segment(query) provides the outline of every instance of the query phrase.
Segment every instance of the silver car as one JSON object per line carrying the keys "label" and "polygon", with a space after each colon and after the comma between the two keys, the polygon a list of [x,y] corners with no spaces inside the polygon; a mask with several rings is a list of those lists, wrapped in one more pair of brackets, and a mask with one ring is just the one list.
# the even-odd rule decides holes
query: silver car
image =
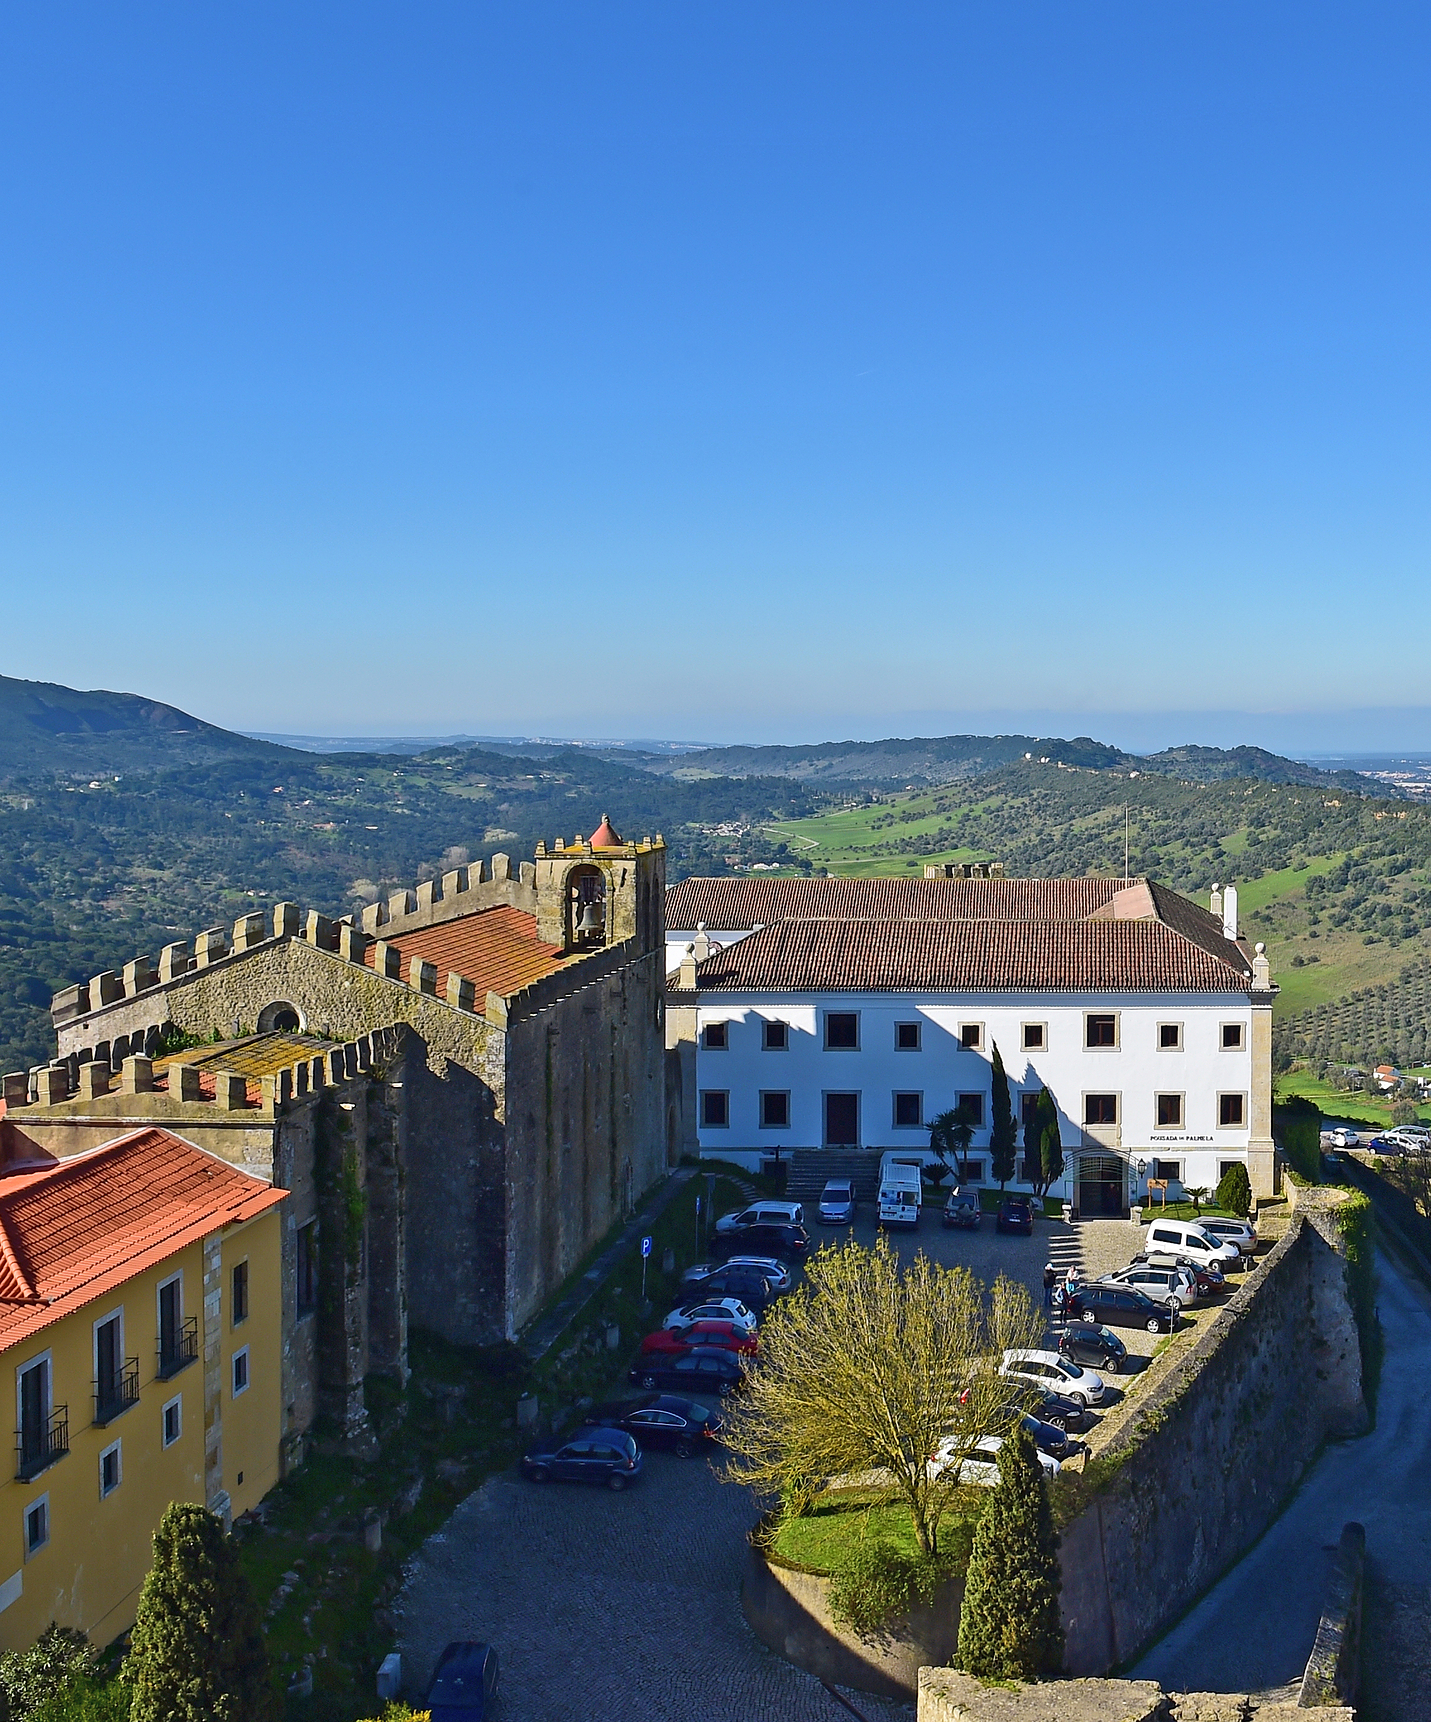
{"label": "silver car", "polygon": [[1128,1267],[1100,1276],[1100,1282],[1138,1290],[1154,1302],[1164,1306],[1174,1301],[1183,1309],[1197,1303],[1199,1293],[1196,1276],[1188,1267],[1179,1264],[1163,1265],[1135,1262]]}
{"label": "silver car", "polygon": [[1202,1229],[1223,1241],[1236,1244],[1240,1252],[1245,1256],[1255,1254],[1259,1238],[1255,1226],[1240,1219],[1215,1216],[1203,1218],[1200,1222]]}

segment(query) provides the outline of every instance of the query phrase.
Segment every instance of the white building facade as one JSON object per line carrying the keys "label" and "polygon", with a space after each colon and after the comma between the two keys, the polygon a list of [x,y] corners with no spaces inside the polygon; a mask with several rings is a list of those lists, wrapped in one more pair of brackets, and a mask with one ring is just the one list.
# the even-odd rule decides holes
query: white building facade
{"label": "white building facade", "polygon": [[1271,976],[1264,953],[1249,949],[1226,918],[1147,881],[936,880],[687,880],[668,891],[668,1045],[680,1061],[687,1149],[754,1168],[771,1152],[928,1149],[930,1120],[960,1105],[975,1124],[967,1167],[972,1182],[989,1181],[994,1048],[1002,1057],[1020,1143],[1013,1188],[1030,1188],[1022,1147],[1022,1117],[1045,1085],[1057,1102],[1066,1173],[1050,1190],[1085,1214],[1117,1214],[1145,1196],[1148,1179],[1166,1178],[1172,1197],[1189,1188],[1214,1188],[1231,1163],[1247,1164],[1256,1195],[1271,1195],[1277,1178],[1271,1131]]}

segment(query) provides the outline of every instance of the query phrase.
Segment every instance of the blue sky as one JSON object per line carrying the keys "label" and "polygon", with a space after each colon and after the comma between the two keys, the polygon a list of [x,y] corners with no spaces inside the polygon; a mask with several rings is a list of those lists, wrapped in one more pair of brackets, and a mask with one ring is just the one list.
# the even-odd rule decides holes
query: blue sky
{"label": "blue sky", "polygon": [[1280,745],[1427,745],[1428,503],[1428,64],[1431,18],[1423,5],[668,5],[76,5],[10,9],[0,57],[0,534],[5,674],[152,692],[234,727],[331,733],[560,732],[783,740],[972,728],[1086,729],[1123,741],[1269,739]]}

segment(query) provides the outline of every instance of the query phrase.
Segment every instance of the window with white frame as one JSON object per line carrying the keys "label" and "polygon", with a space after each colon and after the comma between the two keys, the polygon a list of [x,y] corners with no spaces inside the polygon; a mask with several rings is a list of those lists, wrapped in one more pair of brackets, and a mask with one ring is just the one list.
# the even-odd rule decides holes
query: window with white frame
{"label": "window with white frame", "polygon": [[1246,1095],[1241,1093],[1221,1093],[1218,1098],[1218,1125],[1223,1128],[1237,1128],[1245,1125],[1246,1113]]}
{"label": "window with white frame", "polygon": [[1220,1043],[1223,1050],[1241,1050],[1244,1044],[1244,1025],[1240,1022],[1226,1022],[1221,1025],[1221,1039]]}
{"label": "window with white frame", "polygon": [[785,1129],[789,1127],[790,1115],[790,1095],[788,1091],[762,1091],[760,1097],[760,1119],[761,1127],[767,1129]]}
{"label": "window with white frame", "polygon": [[921,1050],[921,1025],[918,1020],[895,1023],[895,1050]]}
{"label": "window with white frame", "polygon": [[825,1016],[825,1048],[833,1050],[857,1050],[859,1045],[859,1017],[857,1012],[827,1012]]}
{"label": "window with white frame", "polygon": [[959,1041],[962,1048],[966,1050],[978,1050],[982,1047],[983,1039],[983,1025],[979,1023],[962,1023],[959,1027]]}
{"label": "window with white frame", "polygon": [[763,1037],[762,1044],[764,1050],[787,1050],[789,1042],[788,1025],[785,1021],[767,1020],[763,1023]]}
{"label": "window with white frame", "polygon": [[161,1415],[162,1445],[166,1449],[176,1443],[182,1436],[182,1394],[163,1404]]}
{"label": "window with white frame", "polygon": [[726,1128],[729,1124],[729,1091],[705,1090],[701,1092],[701,1123],[703,1128]]}
{"label": "window with white frame", "polygon": [[249,1347],[245,1346],[234,1353],[231,1361],[232,1397],[236,1398],[246,1392],[250,1384],[249,1361]]}
{"label": "window with white frame", "polygon": [[1022,1046],[1024,1051],[1038,1051],[1045,1050],[1047,1045],[1047,1025],[1041,1022],[1024,1022],[1022,1026]]}
{"label": "window with white frame", "polygon": [[101,1498],[113,1493],[119,1486],[122,1480],[122,1442],[117,1440],[102,1450],[99,1456],[99,1490]]}
{"label": "window with white frame", "polygon": [[1182,1130],[1184,1114],[1183,1110],[1184,1098],[1181,1093],[1165,1092],[1155,1095],[1155,1128],[1159,1130]]}
{"label": "window with white frame", "polygon": [[917,1128],[923,1125],[923,1098],[921,1092],[906,1091],[893,1093],[893,1125],[898,1128]]}
{"label": "window with white frame", "polygon": [[27,1560],[44,1548],[50,1540],[50,1525],[49,1496],[45,1493],[27,1506],[24,1512],[24,1538],[25,1556]]}
{"label": "window with white frame", "polygon": [[1183,1025],[1179,1022],[1160,1022],[1158,1026],[1158,1050],[1181,1050],[1183,1045]]}
{"label": "window with white frame", "polygon": [[705,1051],[728,1050],[729,1041],[728,1032],[729,1024],[725,1021],[706,1023],[703,1032],[703,1044]]}

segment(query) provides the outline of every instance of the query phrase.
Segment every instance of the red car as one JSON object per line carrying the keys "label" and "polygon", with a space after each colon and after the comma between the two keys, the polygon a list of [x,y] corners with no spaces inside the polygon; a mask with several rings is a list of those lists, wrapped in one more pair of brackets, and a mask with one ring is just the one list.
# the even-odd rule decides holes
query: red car
{"label": "red car", "polygon": [[758,1350],[756,1337],[733,1322],[703,1319],[679,1334],[663,1329],[647,1335],[641,1343],[640,1352],[644,1354],[684,1351],[693,1346],[712,1346],[732,1351],[750,1354]]}

